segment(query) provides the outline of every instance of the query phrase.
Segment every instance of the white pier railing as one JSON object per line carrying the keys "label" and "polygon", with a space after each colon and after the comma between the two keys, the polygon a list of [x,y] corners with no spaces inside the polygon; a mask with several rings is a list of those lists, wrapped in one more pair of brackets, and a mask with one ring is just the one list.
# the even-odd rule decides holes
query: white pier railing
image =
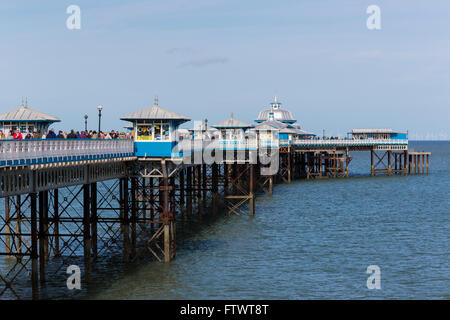
{"label": "white pier railing", "polygon": [[[134,141],[129,139],[112,139],[108,140],[80,139],[46,139],[42,140],[0,140],[0,167],[54,163],[104,159],[122,158],[134,156]],[[309,139],[297,139],[288,141],[278,140],[260,140],[252,138],[238,139],[194,140],[188,139],[179,142],[176,147],[177,156],[182,155],[186,156],[193,152],[206,151],[210,149],[231,150],[256,150],[260,148],[275,148],[286,143],[298,146],[337,146],[342,147],[367,146],[377,148],[394,148],[403,149],[407,148],[408,140],[404,139]]]}
{"label": "white pier railing", "polygon": [[337,145],[342,146],[361,146],[396,145],[407,145],[409,140],[403,139],[298,139],[294,141],[294,145],[303,146],[333,146]]}
{"label": "white pier railing", "polygon": [[186,154],[192,151],[198,152],[199,151],[204,151],[217,149],[224,150],[256,150],[259,146],[260,148],[277,147],[279,146],[279,140],[258,140],[255,138],[229,139],[218,139],[197,139],[191,140],[187,139],[179,142],[178,145],[179,150],[183,150],[183,153]]}
{"label": "white pier railing", "polygon": [[0,140],[0,166],[5,166],[26,165],[88,160],[106,159],[117,158],[130,157],[134,155],[134,145],[132,140],[128,139],[90,140],[92,139],[45,139],[43,140]]}

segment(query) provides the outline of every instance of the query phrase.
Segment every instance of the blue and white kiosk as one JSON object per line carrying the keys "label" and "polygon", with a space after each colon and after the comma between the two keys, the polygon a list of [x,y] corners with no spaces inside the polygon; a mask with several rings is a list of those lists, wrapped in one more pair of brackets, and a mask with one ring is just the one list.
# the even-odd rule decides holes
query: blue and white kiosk
{"label": "blue and white kiosk", "polygon": [[14,110],[0,114],[0,128],[5,134],[11,131],[15,132],[17,130],[24,134],[28,132],[38,132],[42,134],[46,132],[51,124],[62,121],[59,118],[34,110],[28,107],[27,102],[22,101],[22,105],[18,108]]}
{"label": "blue and white kiosk", "polygon": [[178,144],[176,131],[180,124],[191,120],[187,117],[165,109],[159,106],[157,96],[153,106],[130,114],[122,117],[121,120],[129,121],[133,123],[133,134],[135,154],[137,157],[176,158],[183,157],[182,150],[177,148]]}
{"label": "blue and white kiosk", "polygon": [[289,110],[281,108],[281,102],[279,102],[277,97],[275,97],[273,102],[269,104],[271,108],[262,110],[255,121],[258,123],[255,127],[256,130],[261,132],[260,142],[261,138],[274,141],[274,138],[269,136],[275,134],[275,131],[278,135],[279,145],[286,146],[292,144],[294,139],[309,139],[315,136],[315,134],[301,130],[299,125],[295,124],[297,121]]}
{"label": "blue and white kiosk", "polygon": [[354,139],[358,139],[381,140],[379,139],[387,140],[391,139],[394,140],[408,140],[408,134],[403,132],[397,132],[389,128],[380,129],[376,129],[372,128],[373,129],[353,129],[350,133]]}
{"label": "blue and white kiosk", "polygon": [[219,138],[219,143],[220,147],[224,150],[244,150],[248,148],[248,137],[247,130],[253,127],[252,125],[245,123],[234,118],[232,113],[230,118],[226,120],[216,124],[210,126],[217,129],[220,131]]}

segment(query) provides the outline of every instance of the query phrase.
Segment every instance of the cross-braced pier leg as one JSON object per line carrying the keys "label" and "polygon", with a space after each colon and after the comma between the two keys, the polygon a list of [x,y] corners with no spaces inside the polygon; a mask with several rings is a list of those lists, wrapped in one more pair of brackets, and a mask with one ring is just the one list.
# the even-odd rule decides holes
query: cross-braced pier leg
{"label": "cross-braced pier leg", "polygon": [[244,213],[242,206],[243,207],[249,201],[250,215],[254,215],[254,169],[251,164],[244,163],[244,164],[233,163],[232,165],[233,171],[232,175],[228,177],[228,184],[231,185],[232,193],[224,196],[228,210],[228,215],[233,213],[239,215]]}
{"label": "cross-braced pier leg", "polygon": [[15,298],[19,299],[24,297],[26,293],[22,291],[23,282],[32,277],[32,298],[38,298],[38,280],[34,277],[38,274],[37,253],[37,241],[31,241],[35,232],[37,237],[37,225],[33,226],[32,215],[33,217],[33,211],[37,222],[37,212],[35,196],[29,195],[23,196],[17,196],[1,199],[0,203],[5,209],[5,214],[0,215],[0,257],[7,259],[4,264],[0,265],[0,298],[4,298],[8,299]]}
{"label": "cross-braced pier leg", "polygon": [[382,155],[383,156],[379,156],[376,150],[371,150],[371,175],[374,176],[380,173],[385,173],[383,174],[391,175],[392,174],[392,170],[391,159],[392,154],[391,150],[384,151]]}

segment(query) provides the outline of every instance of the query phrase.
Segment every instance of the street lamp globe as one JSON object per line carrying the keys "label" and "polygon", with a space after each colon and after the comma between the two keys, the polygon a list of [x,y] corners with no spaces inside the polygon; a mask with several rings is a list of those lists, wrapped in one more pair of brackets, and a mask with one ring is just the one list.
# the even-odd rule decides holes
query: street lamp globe
{"label": "street lamp globe", "polygon": [[97,108],[99,113],[98,114],[98,131],[100,134],[101,130],[101,112],[103,108],[103,106],[102,105],[98,105],[98,107]]}
{"label": "street lamp globe", "polygon": [[85,131],[87,131],[87,123],[88,115],[86,114],[84,115],[85,123]]}

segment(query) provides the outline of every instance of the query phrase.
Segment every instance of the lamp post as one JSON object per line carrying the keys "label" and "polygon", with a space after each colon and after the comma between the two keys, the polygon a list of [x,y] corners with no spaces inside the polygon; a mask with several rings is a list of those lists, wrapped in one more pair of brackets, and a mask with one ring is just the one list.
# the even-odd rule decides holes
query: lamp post
{"label": "lamp post", "polygon": [[97,108],[99,112],[98,116],[99,118],[98,128],[98,132],[100,133],[101,127],[101,112],[103,108],[103,106],[99,105]]}
{"label": "lamp post", "polygon": [[85,131],[87,131],[87,123],[88,115],[86,115],[88,114],[84,115],[85,123]]}

